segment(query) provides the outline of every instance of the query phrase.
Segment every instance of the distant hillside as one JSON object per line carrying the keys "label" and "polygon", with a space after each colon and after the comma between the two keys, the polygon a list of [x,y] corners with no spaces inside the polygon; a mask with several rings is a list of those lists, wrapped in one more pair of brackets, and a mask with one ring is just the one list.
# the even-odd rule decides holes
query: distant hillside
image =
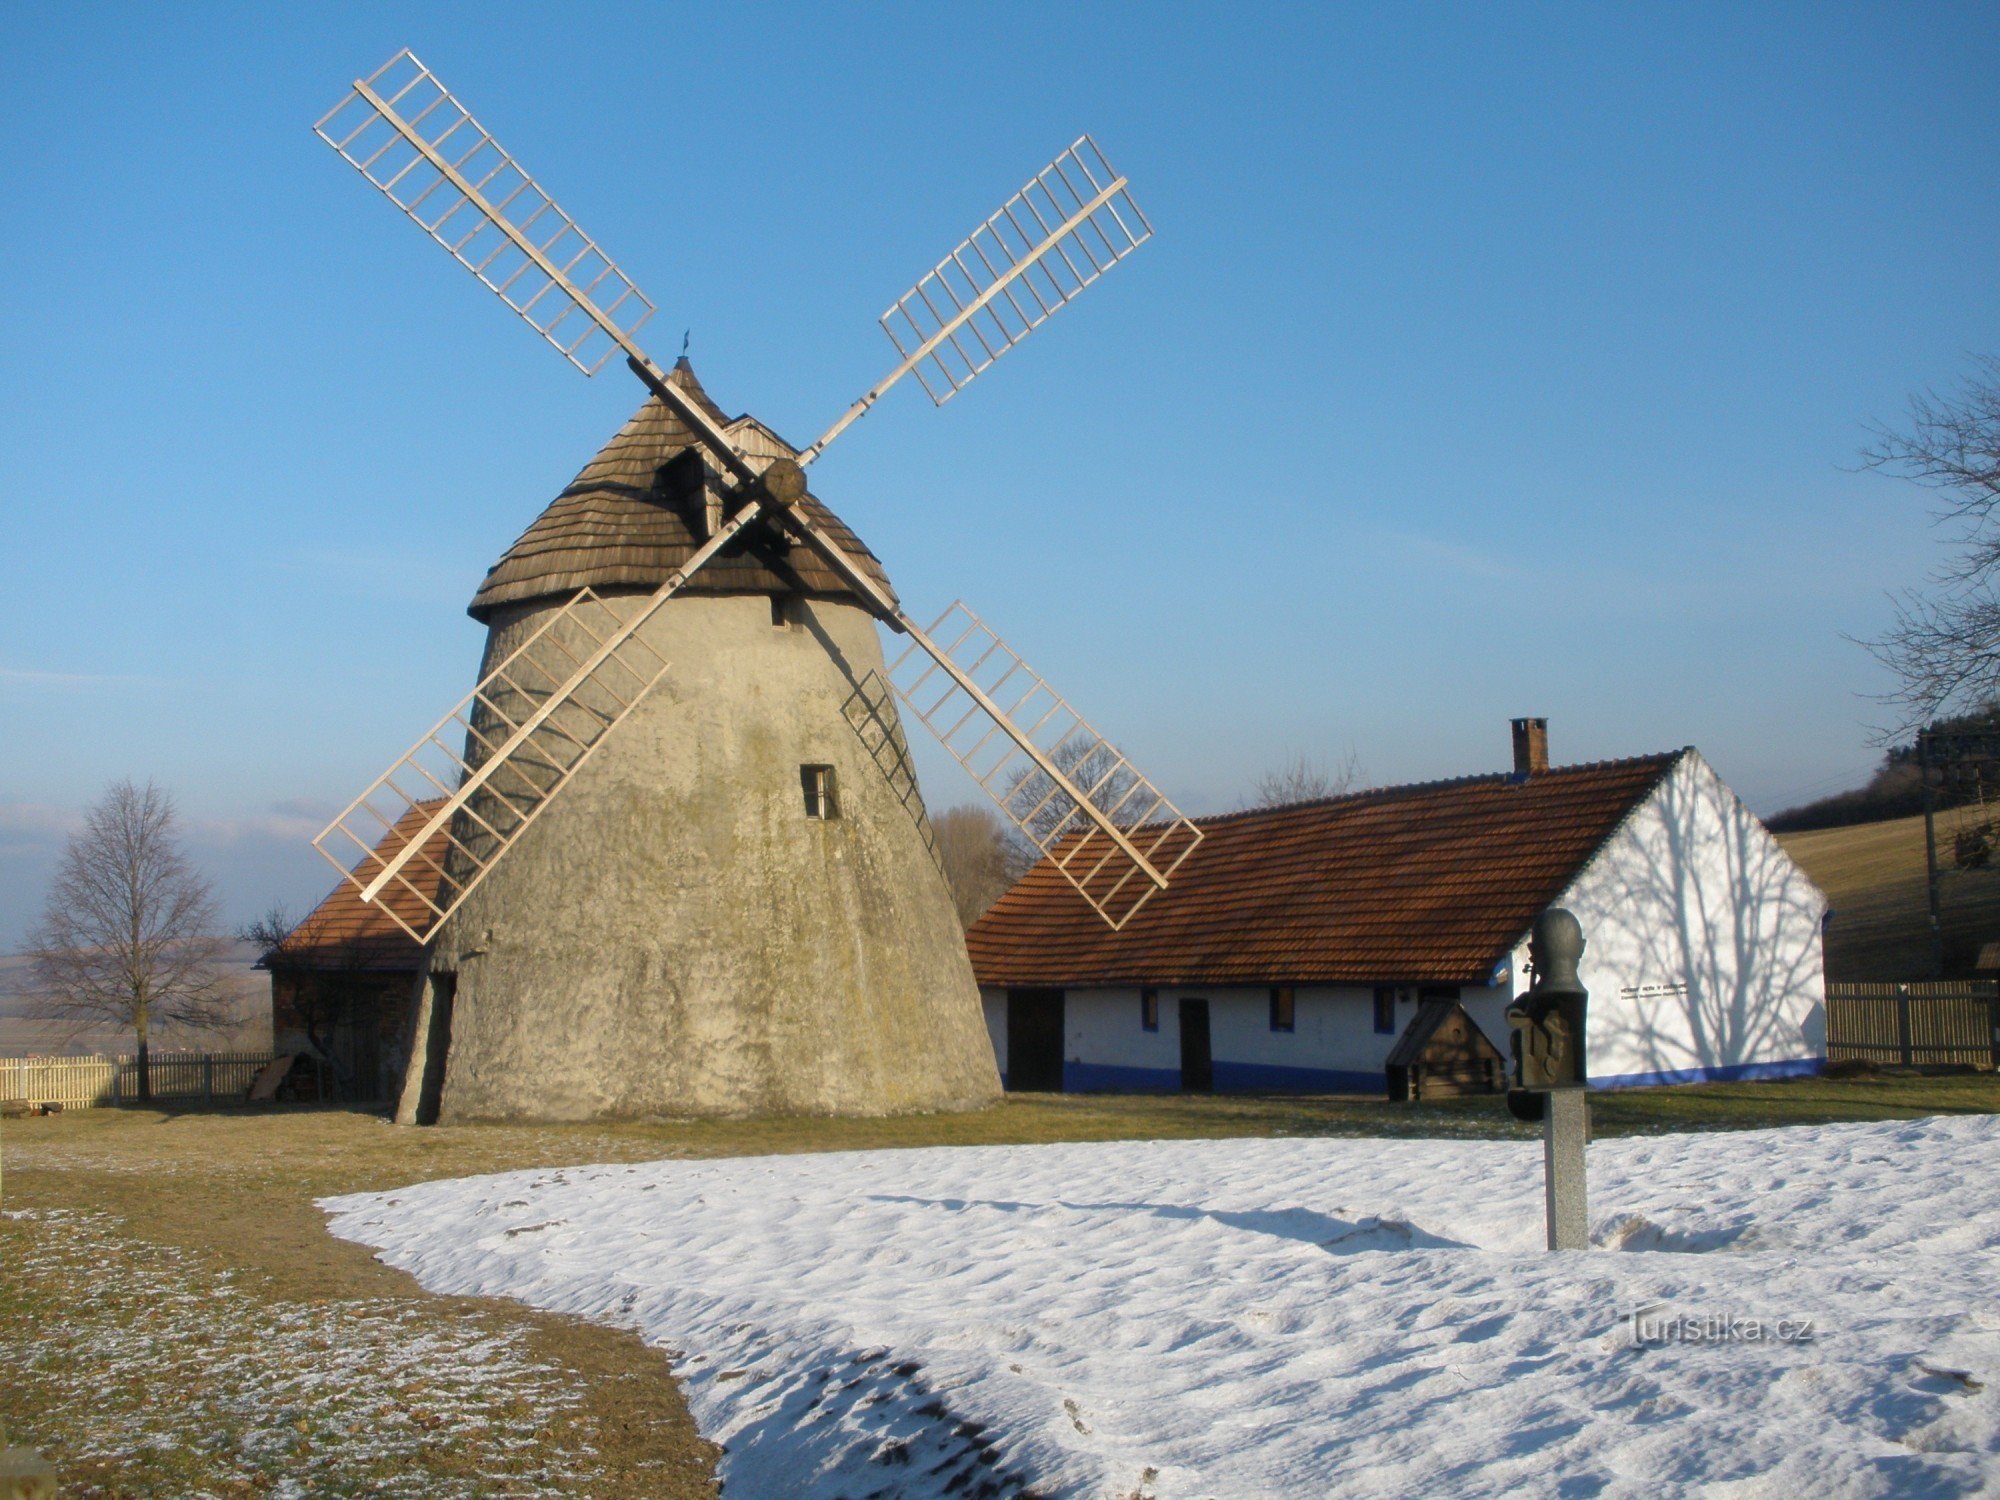
{"label": "distant hillside", "polygon": [[1922,794],[1919,768],[1914,763],[1903,761],[1881,767],[1865,786],[1788,809],[1766,820],[1767,825],[1775,834],[1879,822],[1922,814]]}
{"label": "distant hillside", "polygon": [[[46,998],[36,993],[30,960],[23,954],[0,954],[0,1056],[118,1054],[134,1050],[131,1031],[54,1016]],[[225,1026],[211,1030],[155,1028],[151,1042],[157,1050],[268,1051],[272,1038],[268,976],[252,967],[259,954],[252,944],[233,944],[224,979],[232,1020]]]}
{"label": "distant hillside", "polygon": [[[1764,821],[1775,834],[1876,822],[1922,814],[1923,808],[1922,774],[1919,768],[1919,742],[1914,740],[1889,746],[1868,782],[1862,787],[1785,810]],[[1979,800],[1981,782],[1989,799],[2000,780],[2000,766],[1984,756],[1959,763],[1956,777],[1934,778],[1941,805]],[[2000,730],[2000,702],[1988,702],[1975,711],[1935,721],[1929,732],[1972,731],[1984,733]]]}
{"label": "distant hillside", "polygon": [[[1926,893],[1923,819],[1919,816],[1856,825],[1779,834],[1779,841],[1831,899],[1836,915],[1827,932],[1827,978],[1836,981],[1887,981],[1931,978]],[[1981,944],[2000,939],[2000,867],[1961,872],[1949,868],[1958,820],[1974,821],[1971,810],[1938,816],[1939,855],[1947,870],[1941,886],[1941,906],[1946,977],[1971,977]]]}

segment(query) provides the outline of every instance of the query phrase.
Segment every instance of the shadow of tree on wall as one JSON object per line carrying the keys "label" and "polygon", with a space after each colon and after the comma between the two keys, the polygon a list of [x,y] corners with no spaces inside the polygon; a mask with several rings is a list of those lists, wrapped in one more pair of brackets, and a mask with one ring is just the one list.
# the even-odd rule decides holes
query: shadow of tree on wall
{"label": "shadow of tree on wall", "polygon": [[1758,820],[1706,765],[1695,759],[1670,774],[1643,813],[1610,841],[1586,880],[1587,898],[1577,903],[1587,936],[1605,934],[1596,964],[1626,963],[1628,954],[1607,952],[1616,931],[1636,950],[1634,972],[1620,975],[1620,993],[1592,997],[1591,1070],[1596,1076],[1721,1068],[1773,1058],[1825,1055],[1825,1018],[1818,932],[1825,900]]}

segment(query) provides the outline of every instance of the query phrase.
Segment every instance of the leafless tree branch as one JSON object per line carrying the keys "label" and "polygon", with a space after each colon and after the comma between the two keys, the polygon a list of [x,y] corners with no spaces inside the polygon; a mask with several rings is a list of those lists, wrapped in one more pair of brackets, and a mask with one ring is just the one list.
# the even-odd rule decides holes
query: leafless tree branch
{"label": "leafless tree branch", "polygon": [[938,851],[962,927],[969,927],[1011,887],[1033,862],[1033,851],[992,809],[971,805],[950,808],[931,819]]}
{"label": "leafless tree branch", "polygon": [[212,1027],[227,1017],[218,967],[225,950],[211,889],[181,854],[172,797],[150,782],[140,788],[128,780],[114,784],[86,814],[84,828],[69,840],[51,882],[42,918],[29,941],[38,979],[61,1015],[133,1028],[137,1042],[140,1096],[149,1098],[148,1037],[153,1022]]}
{"label": "leafless tree branch", "polygon": [[2000,357],[1979,358],[1958,391],[1944,396],[1928,390],[1912,398],[1904,427],[1875,427],[1873,443],[1862,453],[1862,466],[1904,478],[1937,494],[1932,517],[1953,553],[1931,574],[1928,591],[1912,589],[1893,597],[1894,618],[1881,637],[1859,642],[1894,674],[1899,685],[1884,698],[1899,711],[1899,722],[1881,732],[1884,742],[1900,738],[1951,711],[1974,707],[2000,695],[2000,450]]}
{"label": "leafless tree branch", "polygon": [[1361,785],[1365,776],[1355,752],[1350,748],[1338,762],[1329,764],[1301,752],[1291,756],[1278,767],[1263,772],[1254,779],[1249,807],[1266,808],[1339,796]]}

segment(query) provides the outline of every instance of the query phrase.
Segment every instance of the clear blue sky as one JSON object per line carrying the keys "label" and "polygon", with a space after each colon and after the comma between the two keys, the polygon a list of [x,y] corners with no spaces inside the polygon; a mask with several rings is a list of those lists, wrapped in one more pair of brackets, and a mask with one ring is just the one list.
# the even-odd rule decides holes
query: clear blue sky
{"label": "clear blue sky", "polygon": [[[316,898],[329,878],[303,839],[470,683],[481,635],[462,609],[486,567],[627,415],[641,393],[622,369],[580,379],[308,132],[351,79],[411,45],[660,303],[649,343],[670,357],[685,327],[710,392],[803,442],[888,365],[875,314],[1079,130],[1094,132],[1158,227],[1157,239],[942,411],[900,389],[817,469],[815,486],[868,540],[920,617],[963,594],[1192,811],[1236,806],[1254,773],[1293,752],[1357,756],[1376,782],[1500,769],[1509,715],[1547,713],[1559,761],[1697,745],[1760,812],[1841,787],[1865,774],[1881,674],[1853,644],[1936,559],[1920,495],[1850,467],[1869,423],[2000,343],[1998,12],[1993,6],[958,6],[410,5],[16,7],[5,21],[0,409],[0,948],[25,930],[61,832],[111,778],[151,776],[176,792],[231,918]],[[925,763],[934,806],[969,795],[934,758]]]}

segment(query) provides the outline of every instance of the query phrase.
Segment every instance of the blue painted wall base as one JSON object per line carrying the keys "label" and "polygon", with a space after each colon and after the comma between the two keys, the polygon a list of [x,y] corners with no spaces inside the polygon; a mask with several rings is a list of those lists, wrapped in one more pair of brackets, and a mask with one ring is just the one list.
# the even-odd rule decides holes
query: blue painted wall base
{"label": "blue painted wall base", "polygon": [[[1211,1066],[1214,1092],[1385,1093],[1386,1085],[1382,1072],[1328,1070],[1231,1062],[1218,1059]],[[1067,1092],[1179,1092],[1182,1082],[1178,1068],[1148,1068],[1065,1060],[1063,1089]]]}
{"label": "blue painted wall base", "polygon": [[[1387,1081],[1381,1072],[1279,1066],[1216,1060],[1212,1066],[1215,1093],[1322,1093],[1384,1095]],[[1778,1061],[1666,1070],[1592,1078],[1591,1088],[1605,1090],[1713,1082],[1760,1081],[1817,1076],[1825,1071],[1825,1058],[1804,1058]],[[1179,1092],[1181,1084],[1179,1069],[1140,1067],[1066,1060],[1063,1069],[1064,1092],[1116,1092],[1139,1093]]]}
{"label": "blue painted wall base", "polygon": [[1592,1078],[1589,1086],[1599,1090],[1712,1082],[1757,1081],[1816,1076],[1824,1072],[1826,1059],[1820,1057],[1636,1073]]}

